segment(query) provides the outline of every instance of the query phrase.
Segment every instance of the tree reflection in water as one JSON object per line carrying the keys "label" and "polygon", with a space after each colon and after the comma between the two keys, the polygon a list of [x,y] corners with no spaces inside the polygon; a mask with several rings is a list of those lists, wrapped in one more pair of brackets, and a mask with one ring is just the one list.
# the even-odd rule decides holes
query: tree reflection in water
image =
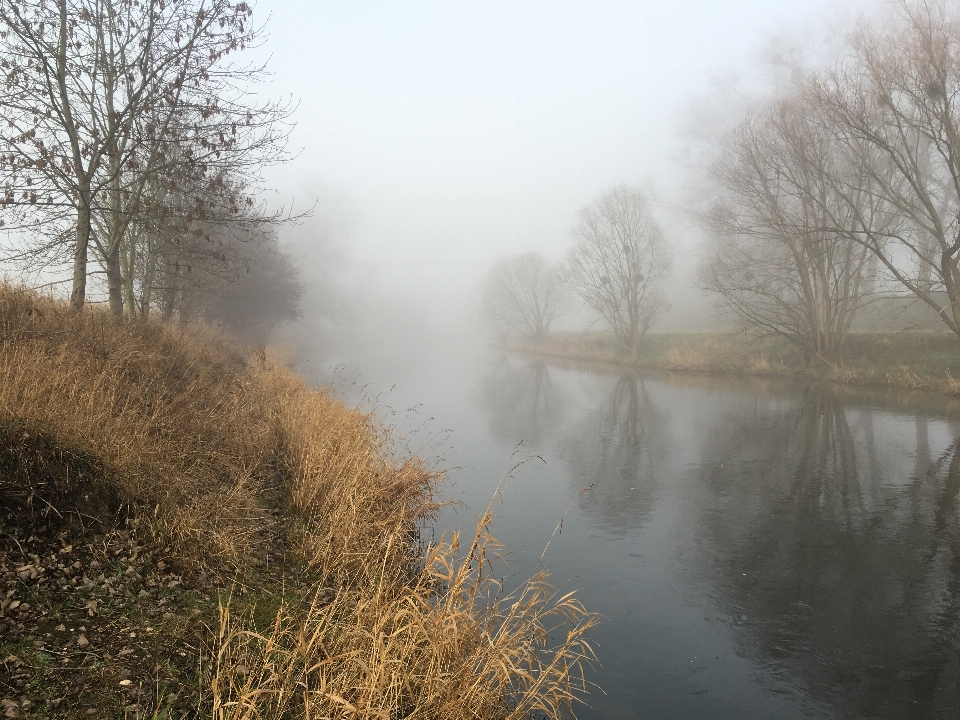
{"label": "tree reflection in water", "polygon": [[[875,430],[873,412],[851,412],[833,389],[809,389],[801,407],[722,418],[705,455],[714,459],[701,468],[700,497],[685,505],[697,514],[693,531],[700,534],[698,546],[719,600],[738,629],[744,654],[765,662],[770,672],[834,707],[840,717],[926,718],[954,717],[960,705],[960,536],[957,497],[960,486],[960,443],[955,442],[939,457],[931,460],[926,419],[917,419],[915,468],[912,478],[898,478],[885,467],[895,461],[883,444],[894,439]],[[848,418],[860,415],[852,429]]]}
{"label": "tree reflection in water", "polygon": [[616,534],[638,531],[654,509],[660,478],[658,467],[668,450],[669,440],[665,415],[654,405],[641,378],[634,374],[623,374],[606,400],[575,427],[575,433],[561,444],[560,455],[570,466],[572,480],[579,485],[575,491],[591,485],[590,491],[578,495],[579,508],[609,532]]}
{"label": "tree reflection in water", "polygon": [[[751,660],[764,686],[804,698],[842,718],[953,718],[960,707],[960,457],[959,428],[912,400],[911,410],[869,395],[850,396],[838,388],[785,386],[781,392],[757,384],[702,378],[648,380],[629,374],[616,377],[552,369],[542,364],[502,359],[482,383],[482,397],[495,436],[512,444],[524,439],[547,457],[558,453],[567,467],[568,491],[589,531],[635,538],[636,545],[602,545],[606,567],[626,567],[616,552],[643,551],[650,540],[670,543],[659,555],[670,559],[612,582],[623,596],[607,598],[604,610],[623,624],[607,637],[622,683],[620,701],[630,697],[636,654],[661,651],[643,632],[674,613],[657,605],[660,595],[703,607],[712,622],[728,622],[737,651]],[[629,611],[638,609],[630,593],[644,598],[643,622],[625,620]],[[669,590],[658,595],[632,583],[667,583]],[[680,628],[670,629],[686,648],[700,645]]]}
{"label": "tree reflection in water", "polygon": [[558,387],[552,382],[549,367],[542,362],[526,362],[500,357],[496,361],[491,371],[481,379],[481,405],[489,412],[491,433],[495,438],[511,443],[523,442],[536,447],[542,443],[547,432],[547,426],[557,423],[563,415],[563,404]]}

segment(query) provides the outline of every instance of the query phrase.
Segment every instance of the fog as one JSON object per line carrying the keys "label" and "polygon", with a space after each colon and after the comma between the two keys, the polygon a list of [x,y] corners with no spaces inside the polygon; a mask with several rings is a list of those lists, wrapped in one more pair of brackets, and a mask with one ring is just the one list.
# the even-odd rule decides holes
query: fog
{"label": "fog", "polygon": [[705,330],[715,326],[709,298],[695,288],[694,269],[701,236],[684,215],[691,203],[691,126],[708,135],[730,121],[712,101],[725,92],[736,100],[750,95],[762,54],[780,42],[802,43],[860,11],[867,3],[757,1],[749,2],[316,2],[260,0],[257,15],[266,20],[270,38],[259,52],[268,54],[274,78],[267,92],[300,99],[291,146],[300,153],[294,162],[273,170],[269,180],[280,200],[302,209],[317,201],[313,219],[283,235],[299,257],[309,287],[301,336],[320,322],[310,300],[321,278],[343,270],[368,317],[387,324],[475,319],[479,277],[500,254],[534,250],[559,261],[570,244],[570,227],[577,210],[603,190],[619,182],[642,188],[654,199],[658,216],[677,255],[669,290],[670,311],[659,320],[654,330]]}

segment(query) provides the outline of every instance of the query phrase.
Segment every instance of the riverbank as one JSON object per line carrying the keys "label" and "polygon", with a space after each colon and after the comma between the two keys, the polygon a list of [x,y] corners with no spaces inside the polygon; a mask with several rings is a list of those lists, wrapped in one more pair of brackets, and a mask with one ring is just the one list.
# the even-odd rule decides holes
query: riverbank
{"label": "riverbank", "polygon": [[[577,692],[581,659],[590,654],[581,638],[594,619],[573,597],[552,597],[543,572],[505,598],[489,573],[495,544],[487,512],[470,535],[423,547],[416,532],[438,509],[437,489],[444,476],[397,445],[375,416],[345,406],[329,393],[308,387],[300,377],[264,353],[247,353],[211,331],[150,321],[125,321],[98,310],[71,313],[62,303],[22,290],[0,287],[0,703],[5,717],[211,717],[215,718],[366,717],[520,718],[537,708],[553,711],[570,703]],[[547,629],[569,629],[565,642],[552,643]]]}
{"label": "riverbank", "polygon": [[869,386],[891,387],[939,392],[960,397],[960,339],[951,333],[931,333],[850,334],[842,358],[833,365],[807,366],[800,351],[784,339],[730,333],[648,334],[635,360],[620,349],[611,333],[554,333],[539,343],[516,340],[507,345],[507,349],[534,355],[600,363],[638,369],[644,368],[691,373],[797,378]]}

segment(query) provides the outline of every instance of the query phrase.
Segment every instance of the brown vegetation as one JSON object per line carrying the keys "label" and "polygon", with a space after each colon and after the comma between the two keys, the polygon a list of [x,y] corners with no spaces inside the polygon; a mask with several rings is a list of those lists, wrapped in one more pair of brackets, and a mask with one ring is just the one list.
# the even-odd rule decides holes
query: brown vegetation
{"label": "brown vegetation", "polygon": [[960,395],[960,342],[954,335],[946,333],[917,332],[913,333],[853,333],[848,335],[842,352],[834,363],[811,366],[801,347],[780,337],[761,337],[744,333],[648,334],[635,359],[624,353],[610,333],[556,333],[537,345],[516,343],[513,349],[540,355],[623,366],[695,373],[799,378],[851,384],[893,387]]}
{"label": "brown vegetation", "polygon": [[80,716],[90,702],[106,715],[239,718],[335,717],[519,718],[538,708],[554,716],[571,705],[591,653],[582,635],[594,620],[571,595],[556,596],[543,572],[506,594],[492,573],[496,546],[487,512],[462,552],[458,537],[421,549],[415,529],[438,509],[434,488],[442,476],[395,445],[374,417],[349,408],[261,354],[251,358],[208,330],[114,317],[105,312],[78,312],[22,289],[0,288],[0,496],[0,697],[8,717]]}

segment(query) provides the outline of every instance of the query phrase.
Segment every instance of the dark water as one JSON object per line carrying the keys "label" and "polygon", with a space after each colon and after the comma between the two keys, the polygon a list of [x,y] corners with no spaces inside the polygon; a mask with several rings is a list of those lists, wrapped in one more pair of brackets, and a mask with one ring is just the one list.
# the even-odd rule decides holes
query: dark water
{"label": "dark water", "polygon": [[578,715],[583,718],[960,718],[960,451],[960,414],[944,399],[772,382],[611,372],[549,365],[472,348],[449,347],[400,362],[386,351],[360,359],[370,389],[397,387],[377,400],[382,413],[393,413],[413,449],[437,457],[451,470],[447,494],[464,500],[466,508],[443,515],[436,532],[470,523],[486,505],[501,475],[519,460],[529,459],[505,491],[495,535],[516,551],[507,572],[519,578],[529,572],[560,519],[566,518],[546,557],[557,584],[577,589],[584,603],[607,619],[590,634],[601,662],[591,679],[599,685]]}

